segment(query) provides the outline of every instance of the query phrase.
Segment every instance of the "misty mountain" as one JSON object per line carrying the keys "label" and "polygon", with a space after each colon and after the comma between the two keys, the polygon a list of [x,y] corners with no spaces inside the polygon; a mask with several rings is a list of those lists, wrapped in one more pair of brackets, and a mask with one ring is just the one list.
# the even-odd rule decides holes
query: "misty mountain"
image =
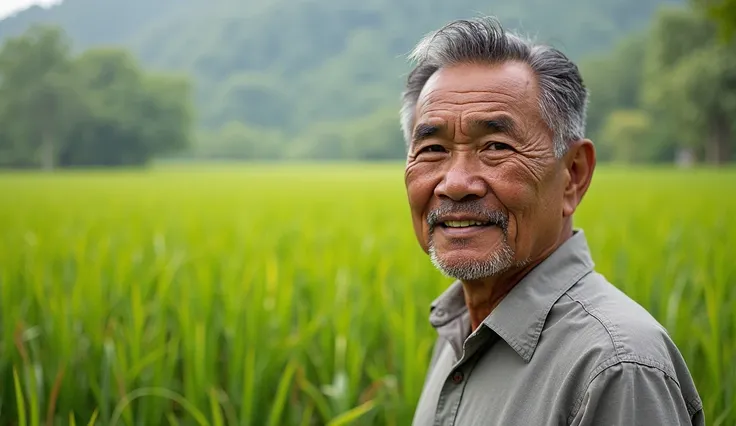
{"label": "misty mountain", "polygon": [[422,35],[453,19],[488,14],[497,15],[506,26],[541,41],[553,44],[577,59],[609,49],[626,34],[645,27],[658,6],[664,3],[681,3],[673,0],[560,0],[553,2],[538,0],[497,1],[457,0],[452,2],[436,0],[371,0],[350,2],[342,0],[273,0],[265,2],[250,0],[65,0],[62,4],[47,10],[37,7],[0,21],[0,40],[19,34],[33,24],[42,23],[59,25],[65,29],[77,49],[106,45],[122,46],[131,50],[147,68],[187,72],[195,80],[199,121],[204,128],[216,129],[233,122],[275,129],[296,135],[318,122],[356,119],[386,108],[398,108],[399,94],[407,68],[405,55]]}

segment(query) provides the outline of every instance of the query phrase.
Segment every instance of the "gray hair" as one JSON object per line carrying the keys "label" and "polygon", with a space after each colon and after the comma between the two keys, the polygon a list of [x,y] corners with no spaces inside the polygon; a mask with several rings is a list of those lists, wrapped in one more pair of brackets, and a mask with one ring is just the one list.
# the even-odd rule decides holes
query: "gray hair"
{"label": "gray hair", "polygon": [[401,117],[400,122],[407,147],[411,140],[415,108],[420,92],[430,77],[442,67],[465,63],[498,63],[506,61],[521,61],[529,65],[537,76],[540,93],[539,105],[542,117],[554,135],[554,152],[557,157],[563,156],[567,150],[569,142],[584,138],[588,93],[577,66],[560,51],[548,46],[535,44],[505,30],[495,18],[487,17],[468,20],[456,20],[425,36],[417,45],[410,55],[410,59],[418,64],[409,74],[402,97]]}

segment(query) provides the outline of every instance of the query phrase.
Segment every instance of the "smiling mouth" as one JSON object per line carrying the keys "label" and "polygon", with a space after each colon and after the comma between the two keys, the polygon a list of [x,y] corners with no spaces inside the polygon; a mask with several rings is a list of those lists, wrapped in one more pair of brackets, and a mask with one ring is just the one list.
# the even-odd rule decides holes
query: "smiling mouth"
{"label": "smiling mouth", "polygon": [[481,227],[493,225],[489,222],[478,221],[472,220],[464,220],[462,221],[450,220],[446,221],[440,223],[440,226],[444,228],[460,228],[477,227]]}
{"label": "smiling mouth", "polygon": [[482,199],[461,203],[456,203],[448,201],[443,201],[443,204],[427,213],[426,221],[429,228],[430,235],[435,230],[442,231],[443,234],[454,237],[467,237],[479,233],[483,233],[490,229],[499,228],[505,235],[508,230],[509,218],[503,211],[482,205]]}

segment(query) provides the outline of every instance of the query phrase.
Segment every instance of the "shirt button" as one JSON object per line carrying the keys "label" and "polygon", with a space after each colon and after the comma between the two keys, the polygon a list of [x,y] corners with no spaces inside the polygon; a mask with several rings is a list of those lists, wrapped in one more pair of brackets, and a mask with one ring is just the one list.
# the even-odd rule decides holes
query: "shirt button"
{"label": "shirt button", "polygon": [[458,384],[460,384],[463,380],[464,377],[462,372],[458,371],[457,371],[455,372],[454,372],[451,379],[452,379],[453,383]]}

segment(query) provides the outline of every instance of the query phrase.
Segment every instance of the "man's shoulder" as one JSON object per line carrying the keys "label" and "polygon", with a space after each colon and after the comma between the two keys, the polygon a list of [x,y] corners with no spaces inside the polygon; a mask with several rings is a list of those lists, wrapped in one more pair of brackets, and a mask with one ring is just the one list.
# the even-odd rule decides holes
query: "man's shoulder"
{"label": "man's shoulder", "polygon": [[[619,361],[636,360],[645,361],[663,369],[667,374],[674,374],[673,356],[679,358],[679,352],[664,326],[653,317],[651,313],[597,272],[593,272],[569,289],[563,297],[567,299],[568,308],[580,317],[581,327],[588,328],[588,333],[582,333],[601,344],[605,354],[615,358]],[[586,345],[582,342],[582,350]]]}
{"label": "man's shoulder", "polygon": [[[567,341],[567,349],[574,353],[571,373],[581,378],[579,392],[584,392],[595,379],[601,380],[608,374],[618,374],[621,369],[641,375],[645,375],[673,383],[688,406],[688,411],[700,409],[700,399],[685,361],[676,345],[665,328],[644,308],[598,273],[593,272],[569,289],[556,304],[551,313],[552,330],[555,322],[564,323],[560,330],[568,329],[565,336],[557,336]],[[659,374],[647,373],[658,370]]]}

